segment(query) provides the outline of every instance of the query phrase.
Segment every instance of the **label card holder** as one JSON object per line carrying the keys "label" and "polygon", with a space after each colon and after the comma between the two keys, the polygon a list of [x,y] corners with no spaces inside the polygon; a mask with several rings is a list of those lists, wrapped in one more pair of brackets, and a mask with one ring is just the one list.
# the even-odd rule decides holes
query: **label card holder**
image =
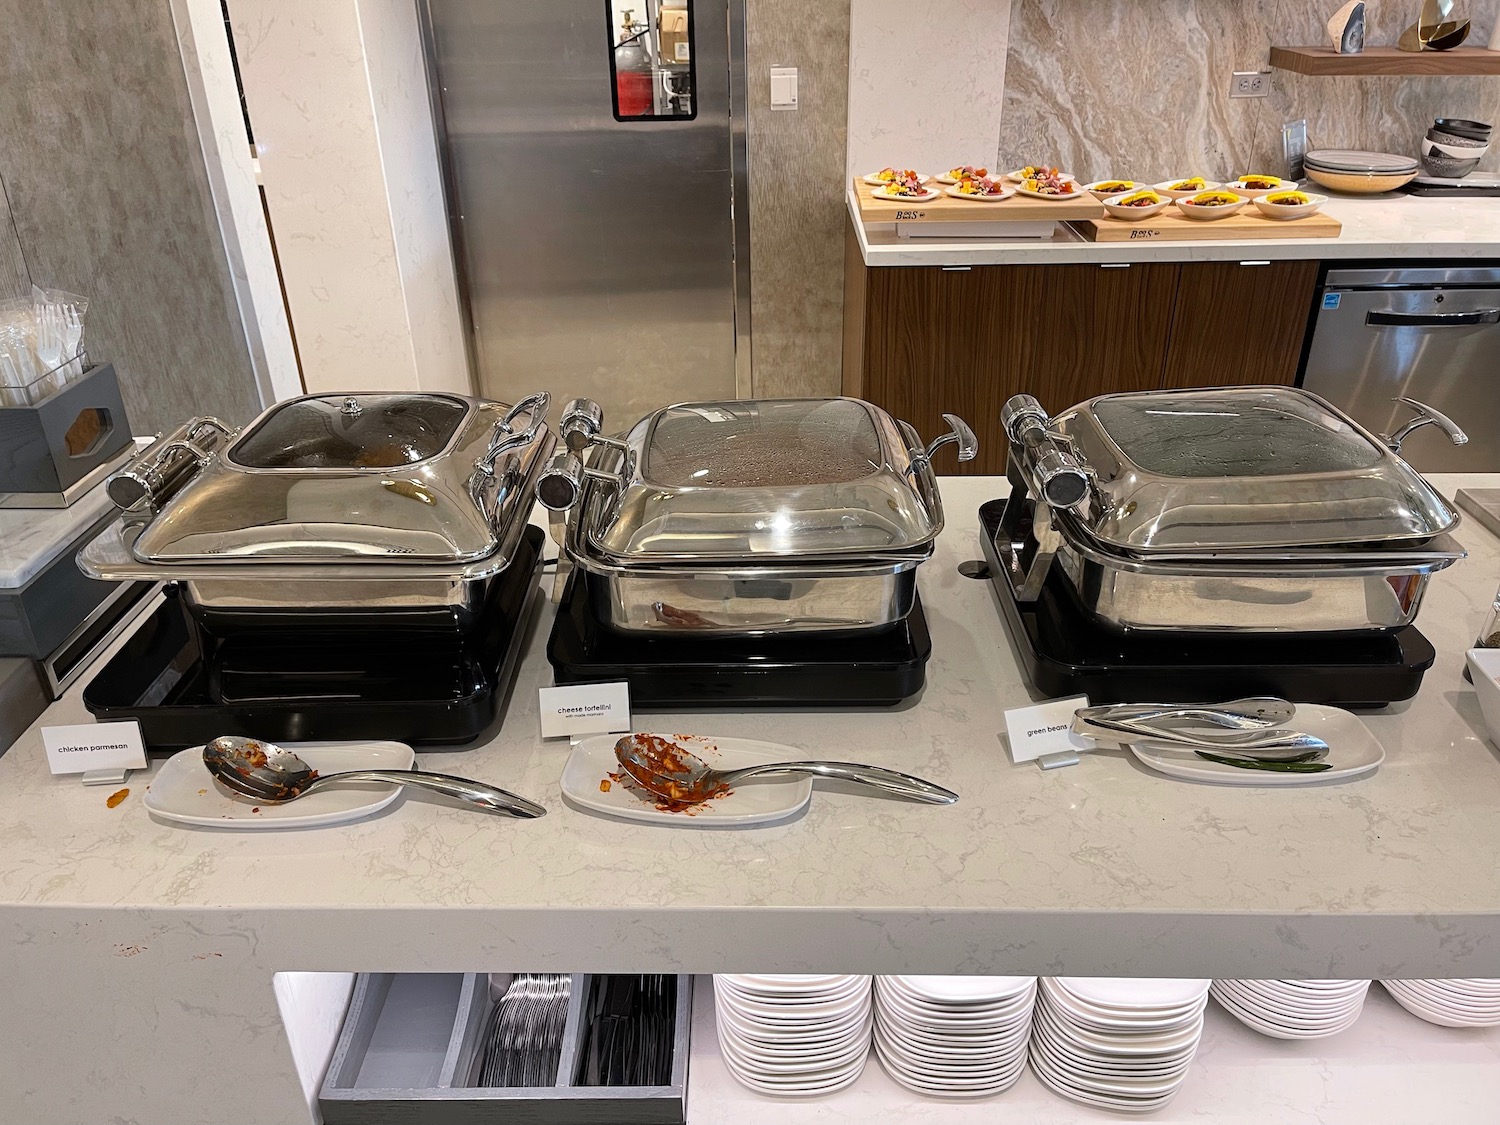
{"label": "label card holder", "polygon": [[542,739],[569,737],[576,741],[580,736],[609,733],[628,733],[631,729],[629,690],[627,681],[539,688],[539,698]]}
{"label": "label card holder", "polygon": [[139,722],[131,720],[118,722],[42,727],[41,732],[50,770],[53,775],[83,774],[83,784],[111,784],[123,780],[126,771],[146,768],[148,764]]}
{"label": "label card holder", "polygon": [[1010,754],[1014,764],[1038,760],[1044,769],[1077,764],[1077,753],[1092,750],[1093,740],[1071,733],[1071,724],[1077,709],[1088,706],[1088,696],[1079,696],[1006,711],[1005,716]]}

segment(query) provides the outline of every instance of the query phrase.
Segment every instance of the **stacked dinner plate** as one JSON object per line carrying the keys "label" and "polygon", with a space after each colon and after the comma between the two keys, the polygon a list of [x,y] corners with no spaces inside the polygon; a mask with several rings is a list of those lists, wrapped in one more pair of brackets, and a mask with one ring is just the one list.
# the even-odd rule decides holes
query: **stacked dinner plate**
{"label": "stacked dinner plate", "polygon": [[1336,1034],[1352,1026],[1362,1010],[1370,982],[1366,980],[1214,980],[1211,990],[1214,998],[1228,1011],[1247,1026],[1266,1035],[1286,1039],[1313,1039]]}
{"label": "stacked dinner plate", "polygon": [[823,1095],[854,1083],[863,1069],[869,1050],[874,1019],[870,976],[843,975],[715,975],[716,1031],[725,1065],[739,1082],[758,1093],[786,1096]]}
{"label": "stacked dinner plate", "polygon": [[1079,1103],[1125,1112],[1151,1112],[1164,1106],[1179,1089],[1201,1039],[1209,980],[1109,978],[1042,978],[1030,1047],[1031,1065],[1042,1082],[1059,1094]]}
{"label": "stacked dinner plate", "polygon": [[945,1097],[981,1097],[1001,1092],[1014,1083],[1024,1069],[1037,988],[1036,977],[894,976],[875,978],[875,1049],[885,1069],[898,1083],[920,1093]]}
{"label": "stacked dinner plate", "polygon": [[1500,1026],[1500,979],[1468,978],[1464,979],[1403,980],[1383,980],[1382,985],[1400,1005],[1426,1021],[1448,1027]]}
{"label": "stacked dinner plate", "polygon": [[1395,190],[1411,180],[1418,172],[1418,161],[1414,158],[1393,154],[1353,150],[1317,150],[1306,153],[1304,160],[1306,174],[1315,182],[1338,191],[1356,194],[1371,194]]}

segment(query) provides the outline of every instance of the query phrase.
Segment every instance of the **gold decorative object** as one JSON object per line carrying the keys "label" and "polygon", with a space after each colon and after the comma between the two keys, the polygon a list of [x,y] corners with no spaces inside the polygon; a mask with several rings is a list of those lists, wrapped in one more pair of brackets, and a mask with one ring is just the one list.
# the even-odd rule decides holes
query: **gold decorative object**
{"label": "gold decorative object", "polygon": [[1357,54],[1363,52],[1366,26],[1366,3],[1362,0],[1349,0],[1334,15],[1328,22],[1327,27],[1334,50],[1340,54]]}
{"label": "gold decorative object", "polygon": [[1419,20],[1402,33],[1397,45],[1401,50],[1411,52],[1448,50],[1458,46],[1466,40],[1471,30],[1470,20],[1466,19],[1459,20],[1452,17],[1455,0],[1424,0]]}

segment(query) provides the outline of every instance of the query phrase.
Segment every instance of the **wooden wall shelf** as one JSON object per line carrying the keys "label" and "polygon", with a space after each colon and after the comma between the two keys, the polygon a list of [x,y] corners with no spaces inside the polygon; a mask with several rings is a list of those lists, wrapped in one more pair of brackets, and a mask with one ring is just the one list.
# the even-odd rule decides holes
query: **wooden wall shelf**
{"label": "wooden wall shelf", "polygon": [[1270,54],[1270,65],[1275,68],[1312,76],[1500,76],[1500,52],[1477,47],[1461,47],[1441,52],[1406,52],[1393,47],[1368,47],[1360,54],[1340,55],[1329,47],[1295,46],[1272,46]]}

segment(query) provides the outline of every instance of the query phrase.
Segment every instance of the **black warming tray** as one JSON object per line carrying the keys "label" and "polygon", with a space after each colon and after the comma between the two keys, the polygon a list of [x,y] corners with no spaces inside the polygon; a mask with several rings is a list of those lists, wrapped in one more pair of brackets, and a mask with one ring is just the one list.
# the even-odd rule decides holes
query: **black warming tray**
{"label": "black warming tray", "polygon": [[486,1087],[473,1085],[485,1021],[490,1008],[489,974],[360,974],[319,1097],[319,1108],[325,1125],[488,1125],[682,1125],[685,1119],[693,977],[677,976],[671,1081],[662,1086],[591,1086],[584,1084],[587,1002],[593,982],[588,974],[574,974],[556,1082],[539,1087]]}
{"label": "black warming tray", "polygon": [[197,745],[221,734],[240,734],[280,741],[386,739],[421,746],[455,746],[473,741],[499,718],[525,633],[541,563],[542,531],[528,527],[511,564],[496,581],[478,627],[467,637],[393,630],[379,635],[364,628],[332,633],[326,625],[304,635],[245,634],[220,639],[202,631],[171,587],[165,601],[86,687],[83,703],[99,721],[138,720],[149,750],[164,752]]}
{"label": "black warming tray", "polygon": [[890,706],[922,691],[931,642],[919,596],[908,616],[889,627],[857,633],[706,637],[628,634],[603,626],[589,603],[589,586],[576,569],[567,581],[548,643],[548,658],[558,685],[626,680],[629,684],[632,707],[667,709],[720,708],[724,706]]}
{"label": "black warming tray", "polygon": [[1023,670],[1031,686],[1050,698],[1086,694],[1093,704],[1161,700],[1204,702],[1261,694],[1277,695],[1293,701],[1352,707],[1375,707],[1414,697],[1436,654],[1433,647],[1414,625],[1379,634],[1239,634],[1178,632],[1125,635],[1101,627],[1086,615],[1056,571],[1048,576],[1036,603],[1018,604],[994,544],[1006,503],[995,499],[980,507],[980,537],[993,586]]}

